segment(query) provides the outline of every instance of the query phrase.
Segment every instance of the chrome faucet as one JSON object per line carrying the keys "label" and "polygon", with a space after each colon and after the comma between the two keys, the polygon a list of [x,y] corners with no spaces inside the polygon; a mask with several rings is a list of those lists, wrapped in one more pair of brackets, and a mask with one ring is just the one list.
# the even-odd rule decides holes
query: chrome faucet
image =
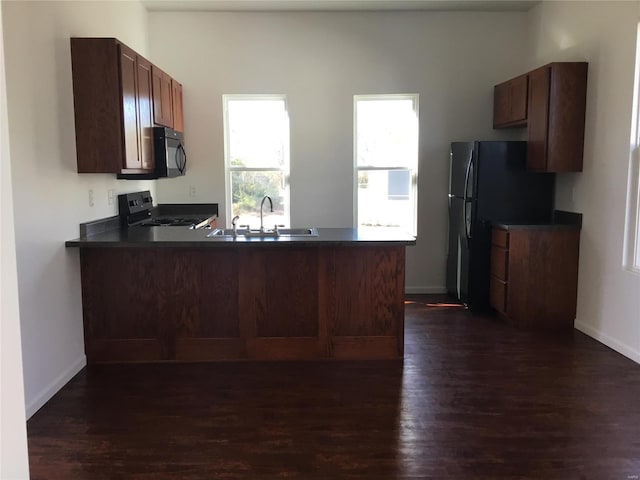
{"label": "chrome faucet", "polygon": [[272,199],[268,196],[264,196],[261,203],[260,212],[260,231],[262,234],[265,230],[264,231],[263,220],[263,210],[264,204],[267,199],[269,200],[270,208],[270,212],[273,212],[273,206]]}
{"label": "chrome faucet", "polygon": [[238,221],[240,217],[236,215],[236,216],[233,217],[232,222],[232,226],[233,234],[235,235],[237,232],[237,221]]}

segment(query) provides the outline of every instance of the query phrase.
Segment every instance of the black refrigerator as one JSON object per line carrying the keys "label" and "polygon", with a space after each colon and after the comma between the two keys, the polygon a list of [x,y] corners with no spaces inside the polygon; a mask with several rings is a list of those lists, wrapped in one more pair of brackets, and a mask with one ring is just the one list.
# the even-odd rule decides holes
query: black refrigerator
{"label": "black refrigerator", "polygon": [[447,263],[447,291],[474,311],[485,311],[489,309],[490,257],[491,251],[491,228],[493,223],[520,223],[533,224],[550,223],[553,209],[555,174],[526,172],[526,157],[527,143],[518,141],[477,141],[473,142],[455,142],[451,144],[450,161],[450,176],[448,202],[449,208],[449,237]]}

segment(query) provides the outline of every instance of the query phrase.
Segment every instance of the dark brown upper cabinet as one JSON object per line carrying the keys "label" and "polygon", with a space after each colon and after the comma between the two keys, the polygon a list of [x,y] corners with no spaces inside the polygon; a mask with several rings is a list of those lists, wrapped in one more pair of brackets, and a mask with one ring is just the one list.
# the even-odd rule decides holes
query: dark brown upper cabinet
{"label": "dark brown upper cabinet", "polygon": [[153,120],[151,63],[114,38],[71,38],[71,50],[77,158],[77,172],[82,173],[147,173],[154,169],[152,134]]}
{"label": "dark brown upper cabinet", "polygon": [[588,64],[583,62],[573,63],[553,63],[530,72],[529,77],[529,107],[527,168],[532,171],[551,172],[582,172],[583,161],[587,74]]}
{"label": "dark brown upper cabinet", "polygon": [[[582,172],[583,158],[587,76],[588,66],[587,62],[558,62],[549,64],[527,73],[527,97],[524,122],[516,120],[512,116],[510,121],[505,121],[505,85],[524,77],[520,77],[495,87],[494,92],[494,128],[505,128],[517,126],[528,126],[527,170],[545,172]],[[512,111],[519,111],[514,106]]]}
{"label": "dark brown upper cabinet", "polygon": [[172,83],[172,78],[158,67],[152,66],[153,82],[153,102],[154,122],[157,125],[173,128],[173,116]]}
{"label": "dark brown upper cabinet", "polygon": [[528,79],[528,75],[523,75],[498,85],[494,86],[494,113],[493,128],[509,128],[525,126],[527,121],[527,107]]}
{"label": "dark brown upper cabinet", "polygon": [[171,81],[172,92],[173,120],[173,129],[179,132],[184,132],[183,111],[182,88],[182,84],[173,79]]}

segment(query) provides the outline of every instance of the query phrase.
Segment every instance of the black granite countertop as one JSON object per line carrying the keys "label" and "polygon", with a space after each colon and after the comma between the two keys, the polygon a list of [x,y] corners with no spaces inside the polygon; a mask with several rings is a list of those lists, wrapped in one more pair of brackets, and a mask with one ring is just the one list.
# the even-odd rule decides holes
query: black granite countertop
{"label": "black granite countertop", "polygon": [[64,242],[66,247],[74,247],[87,248],[96,247],[125,248],[138,247],[196,247],[261,247],[338,245],[347,246],[390,246],[415,245],[416,241],[415,237],[392,228],[368,228],[364,229],[344,228],[317,228],[318,236],[266,237],[206,237],[212,231],[207,229],[194,230],[184,227],[130,227],[110,230]]}
{"label": "black granite countertop", "polygon": [[582,223],[582,214],[574,212],[555,210],[553,213],[553,217],[551,223],[545,223],[535,224],[520,222],[498,221],[492,222],[492,226],[508,230],[580,230]]}
{"label": "black granite countertop", "polygon": [[582,226],[574,224],[528,224],[506,223],[494,224],[492,226],[510,231],[515,230],[580,230]]}

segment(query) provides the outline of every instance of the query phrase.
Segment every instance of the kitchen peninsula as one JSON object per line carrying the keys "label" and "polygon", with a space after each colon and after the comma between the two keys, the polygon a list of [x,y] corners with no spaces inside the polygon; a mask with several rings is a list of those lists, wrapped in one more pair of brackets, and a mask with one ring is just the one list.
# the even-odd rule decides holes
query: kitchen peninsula
{"label": "kitchen peninsula", "polygon": [[85,348],[88,364],[115,362],[184,362],[238,360],[397,359],[403,357],[405,256],[405,246],[415,245],[415,237],[389,229],[371,229],[319,228],[317,236],[261,238],[222,236],[207,237],[208,231],[183,228],[150,227],[146,228],[115,228],[66,242],[66,246],[80,248]]}

